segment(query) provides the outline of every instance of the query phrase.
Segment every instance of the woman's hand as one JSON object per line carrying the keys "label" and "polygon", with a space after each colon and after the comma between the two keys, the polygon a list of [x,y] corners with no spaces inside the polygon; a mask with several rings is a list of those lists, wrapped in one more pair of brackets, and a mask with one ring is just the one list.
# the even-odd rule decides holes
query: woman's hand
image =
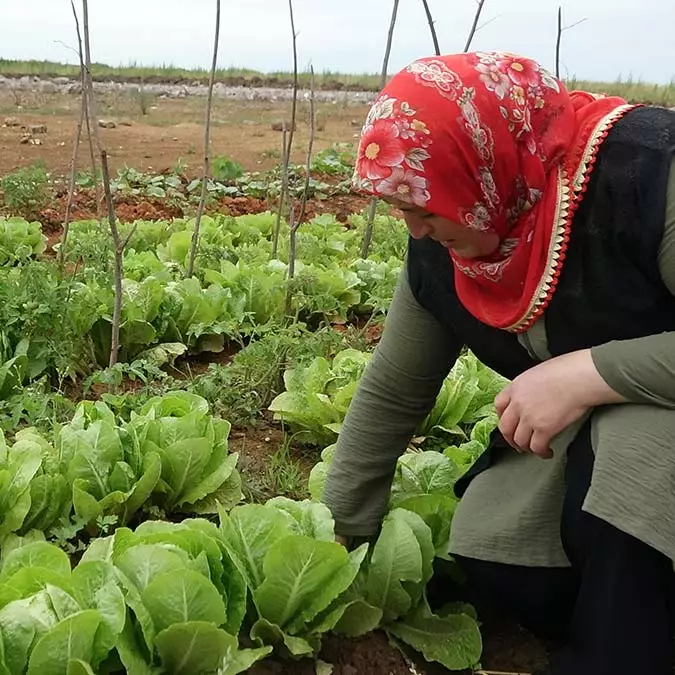
{"label": "woman's hand", "polygon": [[552,457],[550,441],[567,427],[581,418],[590,408],[601,405],[627,402],[627,400],[609,387],[599,374],[593,362],[590,350],[581,350],[550,359],[526,371],[512,381],[494,400],[500,420],[499,430],[510,445],[520,451],[529,451],[545,458]]}

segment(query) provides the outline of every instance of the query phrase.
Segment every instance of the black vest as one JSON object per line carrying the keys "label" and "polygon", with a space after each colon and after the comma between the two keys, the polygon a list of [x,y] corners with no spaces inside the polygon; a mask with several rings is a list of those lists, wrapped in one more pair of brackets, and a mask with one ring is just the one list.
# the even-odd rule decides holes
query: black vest
{"label": "black vest", "polygon": [[[671,163],[675,154],[675,112],[657,107],[641,107],[629,112],[612,129],[600,148],[587,190],[573,220],[568,250],[555,293],[545,312],[545,325],[549,352],[554,356],[616,340],[636,338],[665,331],[675,331],[675,299],[659,277],[658,252],[664,230],[667,187]],[[536,363],[514,334],[487,326],[471,315],[461,304],[455,291],[453,266],[445,248],[430,239],[409,239],[407,261],[410,287],[418,302],[432,313],[452,336],[474,352],[483,363],[511,380]],[[506,444],[496,429],[489,449],[455,487],[456,496],[462,495],[472,477],[489,466]]]}

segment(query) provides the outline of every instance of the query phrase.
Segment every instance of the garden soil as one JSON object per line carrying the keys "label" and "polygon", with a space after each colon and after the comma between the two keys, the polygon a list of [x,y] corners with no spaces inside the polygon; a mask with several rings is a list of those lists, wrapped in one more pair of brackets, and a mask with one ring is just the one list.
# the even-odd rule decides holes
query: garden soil
{"label": "garden soil", "polygon": [[[108,152],[112,174],[126,166],[142,171],[160,172],[170,170],[181,162],[192,176],[200,175],[203,159],[205,101],[201,98],[173,99],[156,99],[147,109],[129,97],[107,94],[98,99],[98,120],[114,124],[114,128],[98,128],[101,143]],[[81,106],[78,94],[18,92],[0,88],[0,176],[39,161],[54,175],[67,175],[70,169]],[[276,129],[285,120],[290,127],[289,104],[284,100],[215,100],[211,132],[212,156],[226,155],[250,171],[271,169],[278,163],[281,152],[282,134]],[[328,147],[335,142],[355,142],[368,109],[365,105],[344,105],[336,102],[318,104],[315,152]],[[292,155],[293,162],[304,165],[309,137],[307,100],[299,101]],[[82,144],[78,167],[85,169],[90,165],[88,146]],[[45,131],[31,132],[42,127]]]}

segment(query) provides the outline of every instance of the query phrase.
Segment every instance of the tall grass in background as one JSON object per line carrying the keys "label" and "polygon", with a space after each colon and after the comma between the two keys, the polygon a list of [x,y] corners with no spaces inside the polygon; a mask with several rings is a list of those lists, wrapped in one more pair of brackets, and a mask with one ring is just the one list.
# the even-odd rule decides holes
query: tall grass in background
{"label": "tall grass in background", "polygon": [[[95,80],[107,79],[136,81],[177,82],[193,81],[207,83],[210,71],[201,68],[187,69],[168,64],[144,66],[133,63],[123,66],[111,66],[104,64],[92,64],[92,74]],[[621,96],[632,102],[649,103],[675,107],[675,79],[668,84],[657,84],[631,79],[618,79],[613,82],[595,82],[571,78],[565,81],[568,87]],[[79,78],[79,66],[48,61],[25,61],[0,59],[0,75],[11,77],[30,76]],[[278,71],[265,73],[247,68],[229,67],[217,70],[217,79],[226,83],[253,86],[265,85],[292,86],[293,77],[291,72]],[[376,74],[348,74],[325,70],[316,74],[316,86],[323,89],[335,88],[370,91],[378,91],[380,76]],[[309,87],[310,72],[303,72],[299,74],[300,87]]]}

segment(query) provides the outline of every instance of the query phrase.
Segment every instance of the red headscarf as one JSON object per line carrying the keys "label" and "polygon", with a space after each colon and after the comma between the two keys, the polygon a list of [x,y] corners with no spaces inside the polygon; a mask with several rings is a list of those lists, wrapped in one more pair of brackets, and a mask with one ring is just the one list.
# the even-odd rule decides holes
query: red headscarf
{"label": "red headscarf", "polygon": [[567,91],[561,82],[532,60],[505,53],[479,52],[418,59],[392,78],[373,104],[363,129],[353,183],[357,191],[381,197],[394,197],[467,227],[497,233],[501,242],[498,251],[488,258],[464,259],[450,252],[455,265],[456,291],[465,308],[487,325],[515,332],[526,331],[545,309],[555,289],[566,250],[572,216],[584,192],[598,147],[616,121],[632,107],[624,99]]}

